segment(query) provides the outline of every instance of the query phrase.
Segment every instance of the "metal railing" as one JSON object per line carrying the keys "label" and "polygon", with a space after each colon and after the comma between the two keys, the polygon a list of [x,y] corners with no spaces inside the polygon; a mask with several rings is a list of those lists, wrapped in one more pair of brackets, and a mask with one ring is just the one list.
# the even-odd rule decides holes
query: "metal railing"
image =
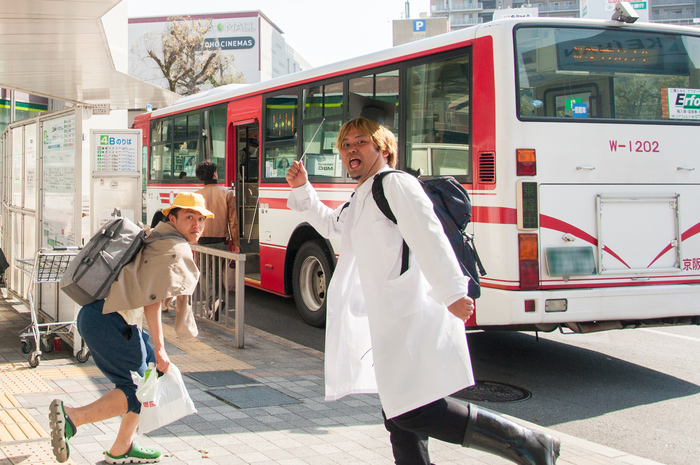
{"label": "metal railing", "polygon": [[215,249],[199,245],[191,245],[200,273],[200,281],[192,297],[192,305],[195,316],[213,323],[226,329],[234,331],[236,344],[239,349],[244,347],[245,263],[246,258],[245,254],[239,254]]}

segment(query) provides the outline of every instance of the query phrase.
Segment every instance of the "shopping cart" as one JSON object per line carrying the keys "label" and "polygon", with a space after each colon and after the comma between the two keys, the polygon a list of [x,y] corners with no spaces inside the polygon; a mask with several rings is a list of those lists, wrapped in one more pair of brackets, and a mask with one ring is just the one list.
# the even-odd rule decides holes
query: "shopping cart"
{"label": "shopping cart", "polygon": [[[16,266],[31,277],[28,294],[28,299],[30,308],[31,322],[19,335],[22,342],[22,351],[26,354],[32,353],[28,359],[30,367],[34,368],[38,366],[42,352],[51,352],[54,348],[53,338],[58,338],[63,335],[73,336],[75,328],[75,321],[64,321],[39,323],[39,311],[36,307],[34,293],[42,283],[58,283],[71,261],[80,251],[80,247],[62,247],[49,249],[39,249],[34,258],[16,259]],[[90,354],[88,348],[84,346],[75,354],[78,361],[84,364],[89,358]]]}

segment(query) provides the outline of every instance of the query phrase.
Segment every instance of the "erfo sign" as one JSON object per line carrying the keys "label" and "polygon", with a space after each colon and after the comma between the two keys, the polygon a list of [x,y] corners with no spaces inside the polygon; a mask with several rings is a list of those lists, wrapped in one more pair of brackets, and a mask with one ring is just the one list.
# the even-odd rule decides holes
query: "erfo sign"
{"label": "erfo sign", "polygon": [[690,89],[668,88],[666,98],[662,95],[662,107],[668,107],[668,111],[667,115],[669,119],[700,119],[700,89]]}

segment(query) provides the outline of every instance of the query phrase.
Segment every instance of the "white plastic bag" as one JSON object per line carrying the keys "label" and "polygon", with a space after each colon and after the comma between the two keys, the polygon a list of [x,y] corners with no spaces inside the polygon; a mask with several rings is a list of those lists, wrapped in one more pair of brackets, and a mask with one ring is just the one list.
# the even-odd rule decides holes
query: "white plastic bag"
{"label": "white plastic bag", "polygon": [[179,369],[172,362],[167,372],[159,378],[155,373],[155,366],[151,363],[145,377],[141,377],[138,373],[132,372],[132,378],[137,387],[136,395],[141,403],[141,409],[139,423],[139,433],[145,434],[171,423],[179,419],[196,412],[194,405],[187,391]]}
{"label": "white plastic bag", "polygon": [[136,395],[140,402],[142,403],[154,401],[155,397],[155,392],[158,376],[150,377],[151,372],[155,375],[156,371],[156,365],[150,362],[143,378],[136,372],[131,372],[132,380],[137,387]]}

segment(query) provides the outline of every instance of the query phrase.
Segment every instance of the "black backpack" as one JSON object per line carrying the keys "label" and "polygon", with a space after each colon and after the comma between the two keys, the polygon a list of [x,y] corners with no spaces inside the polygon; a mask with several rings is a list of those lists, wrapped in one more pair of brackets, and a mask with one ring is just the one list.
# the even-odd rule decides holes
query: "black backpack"
{"label": "black backpack", "polygon": [[[440,176],[419,181],[433,204],[434,210],[453,249],[464,274],[470,277],[468,295],[475,300],[481,295],[479,277],[487,274],[473,245],[473,238],[464,231],[471,218],[471,202],[467,192],[461,184],[451,176]],[[397,223],[396,219],[385,196],[382,181],[383,177],[391,173],[403,173],[400,171],[393,170],[380,172],[374,176],[372,188],[373,197],[379,209],[390,221]],[[408,246],[404,240],[402,252],[402,275],[408,268]]]}

